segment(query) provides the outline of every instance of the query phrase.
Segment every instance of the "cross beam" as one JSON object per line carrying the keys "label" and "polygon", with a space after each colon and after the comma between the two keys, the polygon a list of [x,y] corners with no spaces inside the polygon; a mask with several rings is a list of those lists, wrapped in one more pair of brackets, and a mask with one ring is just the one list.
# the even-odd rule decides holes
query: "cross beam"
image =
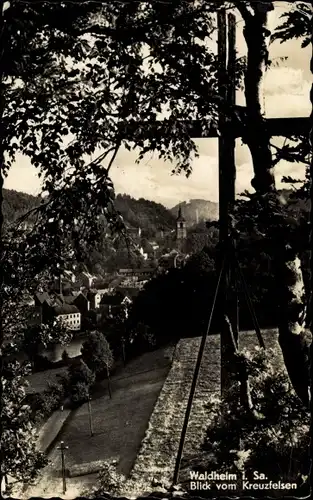
{"label": "cross beam", "polygon": [[[270,136],[276,136],[289,137],[297,135],[302,136],[309,135],[310,127],[310,117],[288,117],[286,118],[265,118],[267,129]],[[219,138],[218,125],[212,125],[209,121],[191,120],[187,121],[176,122],[182,124],[187,130],[191,138]],[[137,129],[143,127],[146,129],[151,127],[156,133],[166,127],[166,121],[161,121],[154,123],[133,121],[128,123],[124,129],[124,137],[131,139]],[[234,138],[239,138],[244,136],[245,128],[245,107],[236,106],[234,115],[231,121],[231,130]]]}

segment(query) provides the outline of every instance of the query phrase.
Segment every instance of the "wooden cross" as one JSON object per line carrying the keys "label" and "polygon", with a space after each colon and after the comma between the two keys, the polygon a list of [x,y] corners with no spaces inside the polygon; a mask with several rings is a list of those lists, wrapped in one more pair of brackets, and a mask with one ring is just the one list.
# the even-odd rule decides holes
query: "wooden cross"
{"label": "wooden cross", "polygon": [[[219,169],[219,238],[221,246],[227,242],[229,230],[229,214],[235,200],[235,181],[236,177],[235,156],[235,139],[244,136],[245,118],[245,108],[236,106],[235,99],[236,30],[235,17],[232,13],[228,15],[228,30],[227,32],[226,11],[221,9],[218,13],[218,53],[219,67],[218,84],[221,101],[218,126],[205,127],[199,121],[184,122],[192,138],[218,138],[219,144],[218,153]],[[270,136],[292,136],[296,134],[303,135],[309,134],[310,126],[310,118],[300,117],[266,119],[266,128]],[[199,371],[205,345],[206,333],[203,337],[200,347],[186,411],[175,467],[173,479],[173,485],[177,484],[186,433]],[[221,394],[228,388],[227,357],[227,350],[229,346],[228,334],[221,328]],[[226,313],[227,277],[227,272],[220,283],[221,295],[224,299],[222,306],[222,313]],[[235,110],[230,121],[225,120],[225,110],[231,110]],[[227,49],[227,37],[228,39],[228,52]]]}

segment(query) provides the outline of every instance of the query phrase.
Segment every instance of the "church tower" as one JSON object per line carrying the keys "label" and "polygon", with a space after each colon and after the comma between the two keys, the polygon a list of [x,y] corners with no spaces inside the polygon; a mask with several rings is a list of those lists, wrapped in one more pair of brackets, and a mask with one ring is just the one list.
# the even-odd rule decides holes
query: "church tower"
{"label": "church tower", "polygon": [[184,243],[187,237],[187,234],[186,221],[182,215],[182,210],[180,205],[179,207],[178,216],[176,220],[176,238],[177,242]]}

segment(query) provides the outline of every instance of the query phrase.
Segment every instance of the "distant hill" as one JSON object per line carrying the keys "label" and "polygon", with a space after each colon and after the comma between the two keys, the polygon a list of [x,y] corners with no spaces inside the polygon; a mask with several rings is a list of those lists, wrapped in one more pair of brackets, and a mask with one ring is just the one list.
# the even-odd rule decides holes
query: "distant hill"
{"label": "distant hill", "polygon": [[218,220],[218,203],[213,202],[201,199],[194,199],[187,202],[182,203],[177,205],[170,210],[174,217],[177,217],[179,206],[181,206],[183,216],[188,224],[191,225],[198,223],[202,221],[213,220]]}
{"label": "distant hill", "polygon": [[127,225],[133,228],[138,228],[140,227],[147,237],[152,236],[160,229],[172,229],[176,227],[176,216],[174,215],[166,208],[162,204],[147,200],[143,198],[135,199],[128,195],[124,194],[120,194],[116,196],[115,203],[115,207],[122,215],[126,224]]}
{"label": "distant hill", "polygon": [[[174,229],[176,224],[175,219],[177,218],[166,208],[161,204],[141,198],[137,200],[126,194],[116,196],[115,204],[116,208],[122,215],[127,226],[131,228],[141,228],[144,233],[149,237],[154,235],[160,228],[167,229]],[[5,221],[10,223],[30,210],[40,204],[40,197],[36,197],[19,191],[3,189],[4,196],[3,211]]]}
{"label": "distant hill", "polygon": [[3,213],[5,222],[11,223],[18,218],[40,204],[41,198],[26,193],[13,190],[3,189]]}
{"label": "distant hill", "polygon": [[[121,213],[127,226],[131,228],[141,228],[145,237],[153,237],[159,229],[171,230],[175,228],[179,207],[180,205],[182,209],[182,214],[186,220],[189,227],[202,223],[208,220],[218,220],[218,203],[200,199],[194,199],[176,206],[169,210],[161,204],[150,201],[143,198],[135,199],[126,194],[117,194],[115,201],[116,209]],[[3,207],[4,218],[6,222],[12,222],[25,213],[40,204],[40,197],[13,190],[4,189],[3,194],[4,198]],[[290,200],[291,190],[281,190],[280,192],[289,203],[298,210],[303,210],[308,211],[310,207],[309,200]]]}

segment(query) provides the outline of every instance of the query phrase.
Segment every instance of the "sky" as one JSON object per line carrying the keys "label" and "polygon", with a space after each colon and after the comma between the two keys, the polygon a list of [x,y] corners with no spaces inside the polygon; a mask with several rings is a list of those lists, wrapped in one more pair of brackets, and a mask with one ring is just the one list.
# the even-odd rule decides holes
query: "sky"
{"label": "sky", "polygon": [[[121,148],[111,169],[110,174],[115,186],[116,193],[126,193],[136,198],[143,197],[171,207],[181,202],[196,198],[218,202],[218,139],[195,139],[199,149],[199,157],[193,161],[193,172],[187,180],[184,174],[171,176],[172,165],[163,161],[152,155],[147,155],[139,165],[135,162],[138,153]],[[309,116],[311,111],[309,95],[312,79],[310,69],[311,47],[301,48],[301,40],[292,40],[282,44],[275,42],[270,45],[270,59],[276,63],[266,72],[263,87],[264,96],[263,103],[266,117],[273,117]],[[40,182],[35,169],[26,157],[18,156],[16,162],[5,181],[6,188],[33,194],[40,194]],[[251,158],[248,148],[236,140],[236,165],[237,169],[236,192],[240,193],[247,189],[251,190],[250,184],[253,174]],[[276,187],[287,187],[280,182],[283,175],[304,178],[304,166],[282,161],[275,167]],[[269,14],[269,29],[273,30],[279,22],[279,16],[290,7],[291,2],[275,2],[275,10]],[[246,54],[246,47],[242,32],[242,21],[238,18],[237,29],[237,49],[240,56]],[[236,97],[237,104],[244,105],[244,97],[242,92],[238,91]],[[287,61],[279,61],[280,57],[287,57]]]}

